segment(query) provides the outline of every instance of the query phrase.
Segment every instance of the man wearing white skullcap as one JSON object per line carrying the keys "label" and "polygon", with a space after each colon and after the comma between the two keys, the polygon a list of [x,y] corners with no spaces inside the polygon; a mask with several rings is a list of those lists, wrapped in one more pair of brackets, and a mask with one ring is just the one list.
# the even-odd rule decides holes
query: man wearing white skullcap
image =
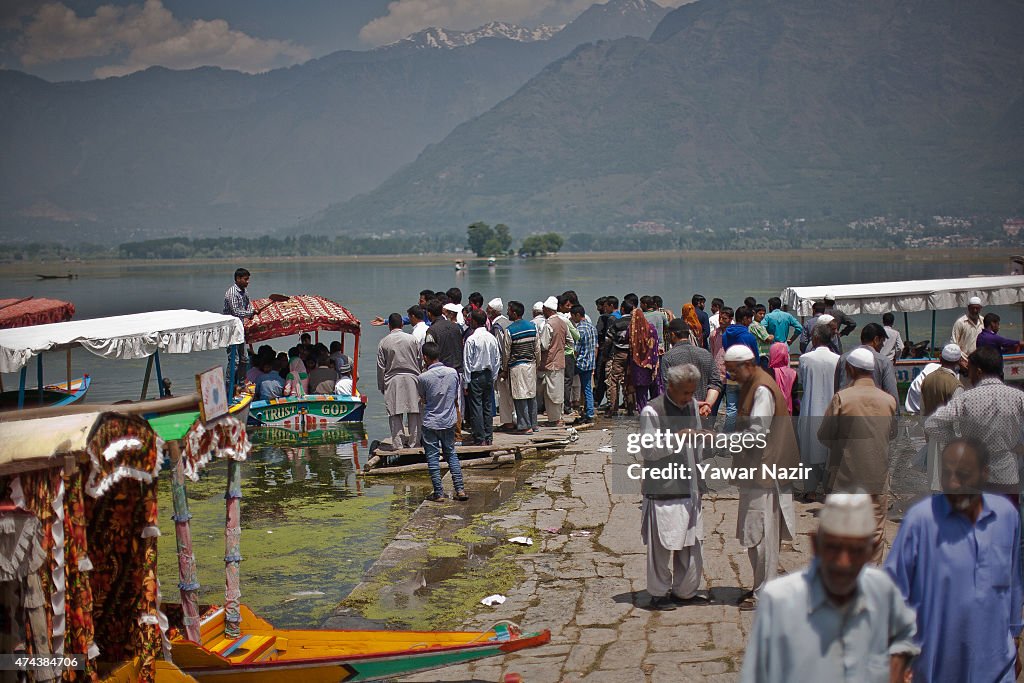
{"label": "man wearing white skullcap", "polygon": [[830,326],[833,332],[829,345],[830,349],[838,355],[842,353],[841,349],[842,345],[838,332],[838,323],[834,315],[825,313],[825,305],[824,301],[815,301],[812,306],[812,315],[805,320],[803,330],[801,334],[799,345],[802,354],[811,346],[811,338],[814,328],[818,325],[822,325],[826,324]]}
{"label": "man wearing white skullcap", "polygon": [[490,321],[490,330],[497,340],[501,354],[501,369],[494,381],[494,389],[496,396],[498,413],[501,424],[499,428],[505,431],[511,431],[515,429],[515,423],[514,410],[508,371],[509,354],[511,346],[511,339],[508,333],[510,319],[503,313],[503,301],[499,298],[495,298],[487,303],[486,313]]}
{"label": "man wearing white skullcap", "polygon": [[966,360],[968,355],[975,350],[978,336],[984,328],[983,321],[981,317],[982,305],[981,299],[975,295],[969,299],[966,313],[954,322],[950,339],[950,343],[955,343],[961,350],[961,366],[966,368]]}
{"label": "man wearing white skullcap", "polygon": [[773,378],[757,365],[753,351],[744,344],[734,344],[725,351],[726,373],[739,384],[736,430],[744,433],[742,442],[752,444],[742,452],[734,455],[733,465],[754,473],[753,480],[738,481],[739,491],[737,523],[737,538],[747,550],[753,573],[753,587],[740,598],[740,610],[749,611],[756,607],[758,596],[766,583],[777,576],[781,541],[795,538],[795,516],[791,488],[787,482],[765,476],[764,466],[788,468],[799,466],[797,441],[784,396]]}
{"label": "man wearing white skullcap", "polygon": [[543,302],[543,313],[546,323],[540,332],[541,359],[538,368],[538,380],[542,385],[545,410],[549,425],[559,427],[564,425],[562,414],[564,394],[565,345],[568,334],[568,325],[557,313],[558,301],[556,297],[550,296]]}
{"label": "man wearing white skullcap", "polygon": [[841,337],[850,335],[857,326],[857,323],[850,317],[835,307],[835,295],[831,292],[826,292],[821,299],[825,306],[824,313],[833,317],[836,330],[835,341],[837,353],[842,354],[842,344]]}
{"label": "man wearing white skullcap", "polygon": [[[880,352],[887,338],[883,326],[877,323],[869,323],[862,328],[860,335],[861,346],[856,349],[869,353],[874,360],[872,375],[873,380],[876,386],[890,394],[898,402],[899,396],[894,364]],[[840,361],[837,365],[835,377],[835,390],[838,391],[848,386],[852,382],[845,372],[849,352],[841,356]]]}
{"label": "man wearing white skullcap", "polygon": [[896,399],[876,387],[872,378],[876,362],[875,356],[866,348],[860,347],[846,355],[846,375],[852,380],[851,384],[834,395],[818,430],[818,440],[830,449],[826,490],[845,492],[862,492],[871,494],[875,510],[874,561],[880,565],[884,552],[884,535],[889,486],[888,465],[889,442],[897,435]]}
{"label": "man wearing white skullcap", "polygon": [[[922,428],[926,418],[948,403],[952,398],[964,391],[959,372],[961,355],[959,347],[954,344],[948,344],[943,348],[940,358],[940,363],[934,372],[930,372],[919,385],[919,394],[921,402],[921,418]],[[926,457],[925,464],[931,492],[941,491],[941,444],[936,440],[929,440],[926,446]]]}
{"label": "man wearing white skullcap", "polygon": [[[921,389],[926,378],[933,372],[942,367],[941,363],[932,362],[924,366],[919,374],[915,376],[908,389],[904,406],[910,414],[921,414],[923,409]],[[943,358],[948,362],[955,362],[959,364],[961,354],[959,346],[953,343],[947,343],[941,351],[940,362]]]}
{"label": "man wearing white skullcap", "polygon": [[869,496],[861,494],[835,494],[828,497],[819,517],[819,530],[812,540],[815,558],[807,569],[772,581],[764,589],[747,645],[741,677],[742,683],[854,682],[858,683],[903,681],[909,660],[921,650],[913,643],[917,631],[914,611],[907,606],[895,584],[884,571],[866,565],[871,558],[874,521]]}

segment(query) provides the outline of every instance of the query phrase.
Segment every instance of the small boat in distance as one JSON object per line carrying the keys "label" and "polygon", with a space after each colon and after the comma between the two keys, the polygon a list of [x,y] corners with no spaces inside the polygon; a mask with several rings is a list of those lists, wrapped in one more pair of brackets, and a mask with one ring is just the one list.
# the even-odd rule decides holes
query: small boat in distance
{"label": "small boat in distance", "polygon": [[488,258],[488,267],[492,268],[496,266],[496,258],[492,256]]}
{"label": "small boat in distance", "polygon": [[78,275],[69,273],[65,275],[56,275],[36,274],[36,277],[42,280],[57,279],[77,279]]}
{"label": "small boat in distance", "polygon": [[466,269],[466,263],[460,259],[455,261],[454,267],[456,272],[458,272]]}

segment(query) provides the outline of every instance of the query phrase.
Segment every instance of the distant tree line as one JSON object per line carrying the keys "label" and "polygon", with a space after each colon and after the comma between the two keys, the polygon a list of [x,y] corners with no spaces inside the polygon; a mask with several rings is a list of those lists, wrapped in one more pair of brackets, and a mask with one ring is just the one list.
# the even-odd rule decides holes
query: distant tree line
{"label": "distant tree line", "polygon": [[239,256],[272,257],[276,256],[287,257],[438,253],[461,251],[462,245],[457,235],[447,233],[438,235],[423,234],[380,237],[364,237],[303,235],[278,238],[267,236],[250,238],[233,237],[193,239],[189,238],[168,238],[119,244],[118,257],[128,259],[185,259]]}

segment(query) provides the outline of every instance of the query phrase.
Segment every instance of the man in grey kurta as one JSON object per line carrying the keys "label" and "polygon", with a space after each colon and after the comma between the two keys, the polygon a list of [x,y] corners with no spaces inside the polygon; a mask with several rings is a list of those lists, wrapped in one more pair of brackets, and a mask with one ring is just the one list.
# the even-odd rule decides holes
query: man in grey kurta
{"label": "man in grey kurta", "polygon": [[[689,474],[688,478],[662,479],[642,478],[642,520],[641,535],[647,550],[647,590],[651,597],[651,608],[666,610],[671,602],[687,603],[696,600],[701,579],[703,562],[701,544],[704,538],[700,496],[696,480],[696,465],[701,459],[701,448],[685,447],[677,453],[675,447],[642,449],[644,467],[662,470],[669,465],[683,466]],[[695,394],[701,381],[701,372],[693,364],[677,364],[665,371],[666,392],[646,405],[640,415],[641,432],[648,435],[668,431],[677,433],[685,429],[701,429],[701,422]]]}
{"label": "man in grey kurta", "polygon": [[[412,335],[403,331],[403,322],[400,314],[392,313],[388,319],[390,331],[379,344],[377,358],[377,387],[384,395],[386,411],[388,415],[393,448],[418,447],[420,443],[420,430],[421,424],[419,391],[417,380],[422,367],[421,346]],[[403,424],[408,421],[408,434],[403,434]]]}
{"label": "man in grey kurta", "polygon": [[863,494],[835,494],[828,497],[819,517],[819,531],[813,538],[815,559],[807,569],[770,581],[762,592],[743,662],[741,683],[886,683],[903,680],[909,659],[921,650],[914,643],[917,617],[886,573],[868,565],[873,549],[874,518],[870,496]]}

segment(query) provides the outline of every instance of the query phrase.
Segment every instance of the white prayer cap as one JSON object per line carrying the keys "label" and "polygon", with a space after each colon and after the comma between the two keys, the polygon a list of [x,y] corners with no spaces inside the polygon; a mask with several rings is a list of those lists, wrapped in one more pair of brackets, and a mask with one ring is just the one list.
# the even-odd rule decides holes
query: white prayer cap
{"label": "white prayer cap", "polygon": [[543,303],[543,307],[556,311],[558,310],[558,299],[554,296],[549,296]]}
{"label": "white prayer cap", "polygon": [[543,302],[538,301],[533,304],[532,310],[534,313],[538,313],[542,312],[544,306]]}
{"label": "white prayer cap", "polygon": [[824,301],[835,301],[835,297],[833,293],[830,291],[826,291],[822,297],[823,302]]}
{"label": "white prayer cap", "polygon": [[865,371],[873,371],[875,367],[874,355],[866,348],[860,347],[850,352],[845,361],[852,366]]}
{"label": "white prayer cap", "polygon": [[816,320],[816,324],[821,325],[825,325],[829,324],[835,320],[835,317],[829,314],[821,314]]}
{"label": "white prayer cap", "polygon": [[461,307],[457,304],[452,303],[448,303],[443,306],[443,310],[444,310],[458,314],[461,310]]}
{"label": "white prayer cap", "polygon": [[740,362],[752,360],[755,358],[752,350],[744,344],[740,343],[735,343],[726,350],[724,357],[724,361],[729,362]]}
{"label": "white prayer cap", "polygon": [[496,297],[486,304],[488,308],[497,311],[502,311],[503,303],[501,299]]}
{"label": "white prayer cap", "polygon": [[871,496],[864,493],[848,494],[839,493],[827,495],[824,506],[819,515],[819,531],[841,536],[854,537],[870,537],[875,534],[876,523]]}
{"label": "white prayer cap", "polygon": [[949,362],[959,361],[963,355],[960,348],[956,343],[949,343],[943,347],[941,354],[941,358]]}
{"label": "white prayer cap", "polygon": [[969,298],[968,305],[982,305],[982,302],[980,298],[976,296]]}

